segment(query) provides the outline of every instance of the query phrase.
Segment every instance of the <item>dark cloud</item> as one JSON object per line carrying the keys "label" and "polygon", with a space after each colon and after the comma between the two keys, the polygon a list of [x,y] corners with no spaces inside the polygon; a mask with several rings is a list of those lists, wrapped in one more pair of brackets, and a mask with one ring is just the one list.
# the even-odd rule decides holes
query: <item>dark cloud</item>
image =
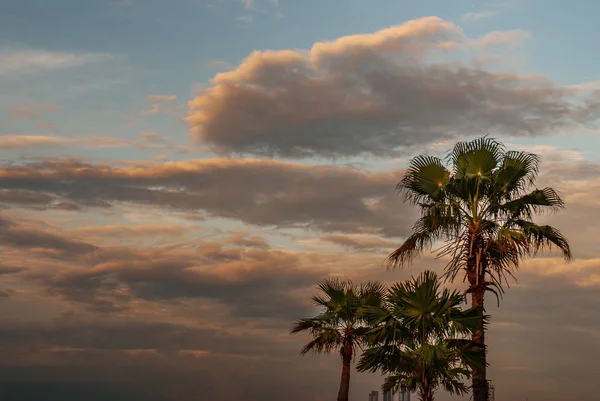
{"label": "dark cloud", "polygon": [[324,273],[300,269],[298,259],[292,254],[287,254],[279,251],[243,249],[222,250],[217,246],[198,249],[198,253],[171,253],[133,252],[132,258],[113,259],[109,256],[101,263],[97,263],[94,267],[63,272],[43,279],[45,285],[51,293],[62,296],[71,301],[81,303],[96,311],[118,311],[130,307],[130,303],[136,299],[158,302],[165,302],[189,299],[215,300],[227,306],[234,316],[254,318],[281,318],[290,320],[301,314],[307,313],[307,303],[292,296],[291,291],[312,286]]}
{"label": "dark cloud", "polygon": [[251,159],[208,159],[120,168],[103,165],[96,165],[69,160],[54,160],[15,166],[7,166],[0,169],[0,188],[51,194],[79,204],[115,202],[129,202],[167,207],[184,211],[203,211],[215,217],[236,219],[253,224],[280,227],[303,227],[331,232],[364,233],[376,233],[387,236],[401,236],[407,233],[407,229],[414,216],[411,208],[404,205],[396,195],[395,186],[402,174],[400,170],[381,173],[364,172],[350,167],[327,166],[309,166],[301,164]]}
{"label": "dark cloud", "polygon": [[73,239],[70,239],[45,231],[23,227],[16,223],[6,219],[0,215],[0,245],[29,249],[39,248],[51,251],[57,251],[56,256],[79,255],[94,252],[97,248],[93,245]]}
{"label": "dark cloud", "polygon": [[263,348],[265,353],[269,353],[268,340],[253,336],[245,342],[240,340],[240,334],[234,335],[222,331],[168,323],[159,323],[132,321],[123,319],[88,322],[74,321],[47,323],[29,323],[3,322],[0,326],[0,337],[3,348],[12,343],[14,357],[29,357],[31,352],[69,352],[102,350],[111,351],[153,350],[159,352],[177,354],[182,350],[203,350],[218,354],[247,354],[250,347]]}
{"label": "dark cloud", "polygon": [[7,265],[3,263],[0,263],[0,276],[2,275],[6,275],[11,274],[18,273],[28,270],[24,267]]}
{"label": "dark cloud", "polygon": [[16,190],[2,189],[0,192],[0,202],[21,207],[39,210],[54,209],[72,211],[81,209],[81,207],[74,203],[62,201],[57,197],[47,194],[34,191],[24,190]]}
{"label": "dark cloud", "polygon": [[266,249],[271,248],[267,241],[263,238],[258,236],[253,236],[249,237],[242,232],[234,233],[228,238],[220,243],[227,244],[232,244],[238,246],[248,247],[262,249]]}
{"label": "dark cloud", "polygon": [[236,153],[291,157],[321,156],[390,155],[408,147],[459,136],[485,133],[519,135],[542,134],[593,122],[600,110],[600,104],[591,97],[584,102],[577,102],[577,89],[559,87],[543,77],[490,71],[458,61],[447,61],[456,53],[463,55],[485,49],[489,54],[499,47],[515,45],[528,36],[521,31],[493,32],[479,39],[466,39],[458,27],[436,17],[427,17],[369,34],[346,36],[330,42],[316,42],[308,52],[291,50],[254,52],[235,69],[215,75],[208,88],[190,102],[189,122],[197,141],[223,154]]}
{"label": "dark cloud", "polygon": [[90,401],[103,401],[107,400],[122,401],[148,400],[149,401],[166,401],[166,399],[156,395],[145,389],[140,386],[136,386],[129,384],[110,382],[71,382],[25,381],[23,382],[0,382],[0,398],[4,400],[51,401],[83,400]]}
{"label": "dark cloud", "polygon": [[[106,385],[98,394],[109,395],[115,400],[173,400],[222,399],[275,400],[283,398],[298,401],[335,392],[340,362],[333,356],[331,366],[323,366],[316,373],[313,358],[303,358],[298,355],[299,343],[286,341],[272,334],[240,332],[230,334],[223,330],[202,329],[181,325],[118,320],[109,322],[66,322],[23,324],[4,322],[0,323],[0,351],[3,357],[0,367],[0,395],[28,396],[31,401],[54,399],[60,395],[75,397],[101,385]],[[47,397],[40,393],[42,388],[49,391]],[[206,351],[194,357],[193,351]],[[294,376],[300,376],[306,380],[294,380]],[[24,383],[31,384],[26,389]]]}
{"label": "dark cloud", "polygon": [[397,247],[398,243],[377,237],[354,235],[326,235],[321,238],[322,241],[346,247],[354,250],[367,251],[373,251],[388,250]]}
{"label": "dark cloud", "polygon": [[[1,381],[29,380],[33,385],[43,377],[46,383],[60,383],[68,389],[72,384],[75,394],[81,382],[121,383],[134,392],[152,388],[152,394],[166,401],[175,398],[165,396],[173,385],[181,389],[176,399],[184,401],[197,399],[199,393],[208,398],[233,399],[243,394],[228,392],[230,386],[245,394],[244,399],[257,400],[273,400],[281,398],[300,401],[319,396],[326,399],[336,392],[339,376],[339,357],[301,357],[297,351],[308,336],[288,336],[285,328],[255,332],[241,325],[231,325],[223,316],[211,321],[188,320],[190,325],[144,322],[137,319],[116,318],[91,321],[71,319],[42,323],[18,323],[3,321],[0,325]],[[492,322],[488,333],[490,376],[496,388],[496,400],[503,401],[525,397],[531,394],[548,401],[559,401],[570,396],[581,401],[593,401],[595,362],[599,357],[597,347],[598,333],[597,288],[582,288],[558,275],[540,276],[526,266],[519,274],[520,284],[510,289],[500,307],[496,308],[492,300],[488,299],[488,312],[492,313]],[[354,399],[360,399],[381,384],[378,376],[354,373],[352,392]],[[447,401],[452,400],[441,392],[436,399]],[[12,388],[3,382],[0,388]]]}
{"label": "dark cloud", "polygon": [[45,206],[52,202],[55,198],[47,194],[39,193],[34,191],[18,190],[10,190],[4,189],[0,191],[0,202],[10,203],[14,203],[23,206],[31,205],[38,206],[42,205]]}
{"label": "dark cloud", "polygon": [[[324,270],[302,268],[299,257],[293,253],[269,249],[268,245],[262,238],[236,233],[221,244],[208,242],[193,247],[169,246],[146,247],[100,246],[72,239],[60,232],[52,234],[35,228],[22,228],[15,222],[0,218],[0,243],[7,249],[27,250],[40,248],[54,252],[38,254],[27,262],[30,269],[23,275],[28,283],[41,285],[44,292],[76,304],[81,304],[89,310],[99,312],[117,312],[129,309],[137,299],[153,302],[178,302],[188,299],[215,301],[226,306],[232,315],[249,318],[292,319],[307,312],[306,302],[293,296],[293,291],[309,287],[325,274]],[[37,269],[38,259],[46,256],[52,258],[61,257],[58,262]],[[18,273],[24,269],[8,264],[0,266],[0,274]],[[22,253],[5,260],[17,263],[22,259]]]}
{"label": "dark cloud", "polygon": [[[570,283],[560,276],[540,276],[523,270],[519,275],[519,284],[508,291],[499,309],[492,305],[494,300],[489,300],[488,312],[492,314],[492,322],[488,337],[491,365],[491,379],[495,381],[497,390],[496,398],[503,400],[516,399],[529,396],[552,401],[568,398],[592,401],[594,392],[593,385],[585,380],[596,368],[596,361],[600,356],[600,351],[596,345],[600,331],[597,288],[582,288]],[[573,266],[566,266],[566,275]]]}

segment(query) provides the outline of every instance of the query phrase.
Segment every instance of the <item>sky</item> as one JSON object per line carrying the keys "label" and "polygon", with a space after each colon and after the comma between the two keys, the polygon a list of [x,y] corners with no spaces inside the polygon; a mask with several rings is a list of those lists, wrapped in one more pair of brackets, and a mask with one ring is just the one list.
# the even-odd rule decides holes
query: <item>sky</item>
{"label": "sky", "polygon": [[[543,157],[538,186],[552,185],[566,200],[566,211],[539,217],[539,222],[553,224],[569,238],[575,258],[568,264],[553,252],[525,261],[499,306],[489,297],[489,371],[497,401],[596,400],[600,333],[600,259],[597,250],[600,180],[600,52],[596,19],[600,3],[590,0],[425,1],[361,0],[1,0],[0,35],[0,399],[12,400],[257,400],[322,401],[334,398],[339,384],[339,356],[299,356],[299,350],[309,337],[288,334],[295,319],[316,313],[310,303],[318,281],[328,276],[393,283],[428,269],[441,272],[445,263],[427,252],[406,270],[385,270],[383,260],[409,234],[417,212],[394,191],[410,158],[421,153],[442,156],[455,142],[489,134],[511,149],[532,151]],[[379,374],[352,374],[351,401],[362,401],[382,384]],[[457,400],[440,392],[438,400]],[[447,285],[461,290],[463,282]]]}

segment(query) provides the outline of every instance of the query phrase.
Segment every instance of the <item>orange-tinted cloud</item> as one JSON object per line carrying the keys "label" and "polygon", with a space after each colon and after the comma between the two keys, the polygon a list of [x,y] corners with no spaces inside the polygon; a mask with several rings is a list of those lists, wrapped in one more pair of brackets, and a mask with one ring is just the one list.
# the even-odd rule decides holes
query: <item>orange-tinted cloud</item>
{"label": "orange-tinted cloud", "polygon": [[168,95],[160,94],[152,94],[147,96],[147,100],[157,103],[169,103],[174,101],[178,98],[177,97],[176,95],[172,95],[166,94]]}
{"label": "orange-tinted cloud", "polygon": [[375,233],[396,236],[407,233],[407,222],[414,219],[409,207],[403,205],[396,195],[395,186],[401,175],[401,171],[375,173],[359,171],[350,167],[324,166],[308,166],[302,164],[254,159],[203,159],[142,165],[131,167],[116,167],[88,164],[70,160],[52,161],[0,168],[0,187],[15,190],[43,191],[74,203],[102,200],[106,202],[139,202],[183,211],[202,210],[211,215],[266,226],[310,228],[332,232]]}
{"label": "orange-tinted cloud", "polygon": [[[140,135],[139,139],[131,140],[118,137],[70,137],[46,135],[4,135],[0,136],[0,150],[53,147],[64,146],[86,148],[111,148],[134,147],[142,150],[159,149],[170,150],[179,153],[190,153],[189,147],[177,144],[161,136],[157,133],[152,131],[142,131]],[[51,125],[45,127],[51,129],[55,127]]]}
{"label": "orange-tinted cloud", "polygon": [[12,116],[16,118],[41,118],[45,111],[59,112],[62,108],[58,105],[50,104],[41,104],[43,105],[38,105],[19,107],[12,110]]}
{"label": "orange-tinted cloud", "polygon": [[53,136],[33,135],[4,135],[0,137],[0,149],[12,149],[32,147],[36,147],[59,146],[69,144],[70,139]]}
{"label": "orange-tinted cloud", "polygon": [[67,69],[102,63],[114,58],[113,54],[103,53],[63,52],[56,52],[40,49],[18,48],[5,48],[0,50],[0,76],[18,75],[27,74],[34,74],[47,71]]}
{"label": "orange-tinted cloud", "polygon": [[558,128],[588,123],[598,114],[600,103],[592,100],[582,106],[571,101],[579,92],[572,88],[562,88],[541,76],[525,76],[504,72],[493,72],[461,62],[441,62],[437,56],[452,56],[454,51],[480,51],[513,45],[529,37],[525,31],[493,32],[476,39],[467,38],[456,25],[435,17],[427,17],[369,34],[351,35],[328,42],[317,42],[307,51],[286,50],[253,52],[235,69],[214,75],[210,86],[189,103],[188,121],[197,140],[224,154],[235,153],[293,157],[374,154],[394,154],[416,144],[484,132],[532,135],[553,132]]}

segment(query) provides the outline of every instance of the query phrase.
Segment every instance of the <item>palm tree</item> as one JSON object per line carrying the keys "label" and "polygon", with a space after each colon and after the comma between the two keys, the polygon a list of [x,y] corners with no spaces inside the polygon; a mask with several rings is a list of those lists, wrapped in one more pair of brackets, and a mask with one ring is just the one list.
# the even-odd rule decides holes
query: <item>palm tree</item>
{"label": "palm tree", "polygon": [[373,347],[366,350],[357,366],[358,370],[375,372],[379,370],[388,375],[382,388],[383,392],[403,390],[417,391],[422,401],[432,401],[436,390],[441,386],[452,394],[465,395],[469,388],[462,382],[470,376],[469,367],[478,367],[484,362],[483,355],[475,343],[467,337],[486,319],[474,308],[464,311],[460,309],[464,297],[458,292],[445,289],[440,292],[439,280],[435,273],[427,271],[416,278],[395,285],[387,293],[381,307],[367,307],[364,313],[373,328],[367,335]]}
{"label": "palm tree", "polygon": [[[469,285],[465,293],[471,294],[472,306],[484,313],[484,296],[487,290],[494,293],[498,299],[504,292],[504,286],[508,284],[507,277],[512,277],[522,258],[553,247],[558,248],[567,260],[571,258],[571,251],[567,240],[556,228],[546,225],[537,225],[533,220],[534,215],[544,211],[554,211],[564,208],[564,203],[552,188],[539,189],[533,186],[538,173],[539,157],[531,153],[519,151],[506,151],[502,144],[487,136],[468,142],[459,142],[447,156],[446,165],[441,158],[421,155],[413,159],[398,186],[406,199],[419,207],[421,216],[414,225],[413,232],[398,249],[389,256],[388,261],[392,267],[404,266],[439,240],[445,240],[447,244],[437,251],[439,257],[450,257],[443,278],[453,281],[461,271]],[[485,364],[473,372],[473,389],[474,401],[487,401],[489,392]],[[482,325],[473,333],[473,340],[483,347],[485,343],[484,330]]]}
{"label": "palm tree", "polygon": [[313,339],[301,349],[301,355],[309,352],[322,353],[339,352],[342,360],[342,372],[337,401],[348,401],[351,364],[354,356],[363,343],[364,336],[368,329],[360,312],[363,307],[380,305],[384,292],[383,284],[376,282],[370,282],[357,286],[348,281],[341,281],[337,279],[325,279],[318,286],[324,295],[320,296],[314,296],[312,299],[315,305],[322,308],[322,312],[315,317],[298,320],[292,330],[292,334],[307,331],[312,335]]}

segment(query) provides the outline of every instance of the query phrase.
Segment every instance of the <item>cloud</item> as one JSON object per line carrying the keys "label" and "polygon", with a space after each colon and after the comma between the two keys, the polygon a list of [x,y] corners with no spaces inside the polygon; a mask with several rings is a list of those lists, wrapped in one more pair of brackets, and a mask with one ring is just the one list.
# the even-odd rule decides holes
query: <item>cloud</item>
{"label": "cloud", "polygon": [[[189,324],[172,324],[144,322],[129,319],[89,322],[79,319],[74,321],[42,322],[27,324],[3,321],[0,327],[3,361],[0,371],[4,380],[0,384],[0,393],[18,399],[58,401],[73,397],[94,401],[110,399],[117,401],[164,401],[173,400],[190,401],[198,399],[198,394],[211,399],[259,399],[267,401],[282,399],[298,401],[324,396],[335,382],[327,376],[337,376],[338,368],[336,362],[314,371],[315,359],[298,357],[298,345],[268,333],[229,332],[223,329],[195,327]],[[276,377],[283,379],[266,387],[264,384]],[[52,382],[47,379],[48,369],[52,369]],[[304,378],[300,381],[290,379],[293,375]],[[308,389],[304,384],[305,380],[312,384]],[[354,385],[362,383],[357,377]],[[296,361],[290,366],[289,360]]]}
{"label": "cloud", "polygon": [[517,45],[523,42],[531,37],[530,32],[518,29],[507,31],[497,31],[489,33],[485,35],[476,42],[483,47],[504,46],[508,46],[508,47]]}
{"label": "cloud", "polygon": [[74,269],[46,278],[43,283],[54,294],[62,296],[69,301],[84,304],[91,310],[113,312],[133,307],[135,299],[156,302],[173,302],[193,299],[215,301],[225,306],[233,316],[249,318],[261,318],[293,320],[296,315],[308,313],[308,308],[304,300],[293,298],[290,291],[308,287],[322,277],[322,272],[299,269],[298,259],[292,254],[262,249],[242,248],[221,249],[217,244],[206,244],[198,249],[198,253],[166,252],[158,248],[149,252],[140,250],[123,250],[131,254],[119,252],[117,258],[111,258],[111,249],[106,249],[106,256],[100,255],[94,258],[97,262],[92,268]]}
{"label": "cloud", "polygon": [[167,103],[175,101],[178,97],[175,95],[168,95],[152,94],[147,96],[147,100],[158,103]]}
{"label": "cloud", "polygon": [[489,19],[497,15],[497,12],[491,11],[482,11],[480,12],[471,12],[464,14],[460,17],[461,22],[476,22],[484,20]]}
{"label": "cloud", "polygon": [[[61,257],[38,251],[38,243],[25,245],[3,242],[3,266],[20,267],[27,259],[27,269],[3,276],[4,287],[29,288],[27,292],[15,291],[0,303],[0,351],[3,377],[30,381],[51,377],[127,381],[138,391],[154,384],[153,395],[166,393],[167,373],[159,366],[167,366],[177,387],[186,390],[176,399],[185,400],[197,397],[196,385],[206,394],[232,400],[239,394],[221,393],[230,385],[212,385],[225,372],[238,372],[240,364],[246,367],[233,387],[260,399],[267,382],[283,383],[261,399],[282,397],[299,401],[334,393],[339,375],[339,357],[300,357],[297,352],[308,337],[291,337],[286,333],[294,318],[312,315],[307,301],[316,291],[315,282],[329,274],[360,281],[366,279],[398,280],[427,268],[437,270],[445,263],[428,255],[407,270],[387,271],[380,266],[384,256],[377,252],[392,244],[388,238],[362,233],[307,235],[320,241],[359,250],[318,249],[317,242],[299,246],[315,246],[309,251],[284,251],[249,231],[219,232],[215,239],[202,232],[184,234],[179,243],[104,246],[90,238],[115,237],[121,227],[85,227],[99,215],[83,215],[78,229],[61,229],[62,220],[51,222],[49,213],[47,224],[4,218],[1,230],[17,228],[23,231],[15,237],[39,238],[51,232],[55,242],[41,241],[49,252],[58,249]],[[594,255],[568,263],[553,257],[529,259],[517,274],[520,281],[510,288],[498,309],[492,296],[486,302],[492,318],[488,334],[490,370],[498,395],[511,399],[534,392],[546,400],[558,401],[572,393],[587,401],[593,390],[594,364],[598,358],[597,277],[600,264]],[[0,170],[2,181],[11,177],[26,186],[35,185],[36,191],[56,197],[68,184],[76,193],[84,181],[90,197],[113,198],[112,191],[123,193],[139,211],[145,201],[127,196],[130,186],[162,191],[219,193],[229,189],[225,196],[239,200],[236,209],[250,212],[256,199],[272,207],[278,197],[323,194],[315,201],[327,210],[333,202],[340,209],[350,208],[342,199],[355,199],[356,186],[363,192],[367,181],[390,187],[399,173],[368,173],[345,167],[315,166],[273,161],[215,159],[117,168],[59,159]],[[590,217],[597,214],[595,170],[574,157],[567,162],[542,164],[541,186],[547,181],[577,196],[560,215],[544,217],[564,230],[570,238],[580,230],[593,254],[598,229]],[[1,314],[27,303],[43,308],[57,304],[59,312],[45,313],[37,321],[16,323]],[[400,202],[393,192],[387,220],[407,230],[414,219]],[[354,392],[365,393],[381,384],[379,375],[355,375]],[[159,231],[159,227],[140,227],[121,233],[122,242]],[[82,252],[59,245],[69,241],[95,246],[95,252]],[[279,218],[312,216],[291,206]],[[168,225],[152,202],[149,210]],[[580,177],[566,188],[565,177]],[[572,371],[572,358],[578,358],[578,370]],[[295,384],[299,386],[292,395],[285,396]],[[173,394],[165,394],[164,401],[175,398]],[[279,191],[274,193],[268,191],[269,184]],[[58,316],[63,310],[76,312]],[[581,247],[579,237],[571,240]],[[340,197],[326,198],[340,191]],[[557,152],[546,147],[543,152]]]}
{"label": "cloud", "polygon": [[13,266],[2,264],[0,264],[0,276],[2,275],[6,275],[18,273],[28,270],[24,267]]}
{"label": "cloud", "polygon": [[96,165],[69,160],[48,161],[0,168],[0,188],[41,192],[58,196],[65,200],[76,203],[102,200],[109,203],[130,202],[165,207],[188,212],[201,210],[212,216],[238,220],[246,223],[267,226],[310,229],[332,232],[374,234],[386,236],[401,236],[407,233],[414,216],[410,206],[402,204],[394,188],[402,174],[401,170],[377,173],[360,171],[354,168],[333,166],[310,166],[294,163],[253,159],[205,159],[121,167]]}
{"label": "cloud", "polygon": [[98,248],[93,245],[73,239],[66,238],[47,231],[26,227],[7,219],[0,215],[0,245],[8,246],[32,250],[40,249],[44,251],[50,251],[45,255],[64,257],[68,255],[80,255],[93,252]]}
{"label": "cloud", "polygon": [[154,131],[143,131],[140,133],[140,137],[144,142],[155,143],[165,143],[167,142],[166,138],[162,137],[161,135]]}
{"label": "cloud", "polygon": [[256,8],[256,4],[255,4],[254,0],[240,0],[240,1],[246,9],[254,9]]}
{"label": "cloud", "polygon": [[41,105],[19,107],[12,110],[12,116],[16,118],[41,118],[45,111],[59,112],[62,108],[58,105],[50,104],[43,104]]}
{"label": "cloud", "polygon": [[162,114],[171,115],[175,117],[179,117],[183,116],[183,107],[180,105],[166,106],[162,103],[155,103],[148,109],[142,111],[141,116],[150,116]]}
{"label": "cloud", "polygon": [[0,189],[0,204],[16,205],[20,207],[42,210],[51,209],[74,210],[78,210],[79,206],[69,202],[66,202],[58,197],[34,191]]}
{"label": "cloud", "polygon": [[193,231],[195,227],[170,224],[161,224],[125,225],[114,225],[90,226],[81,227],[69,230],[69,234],[88,237],[92,236],[101,239],[106,238],[119,238],[118,241],[123,241],[123,238],[132,239],[130,238],[141,237],[146,239],[153,236],[169,236],[180,237]]}
{"label": "cloud", "polygon": [[[230,334],[221,330],[197,328],[192,325],[130,321],[119,319],[108,321],[87,322],[77,319],[73,321],[64,321],[57,324],[32,323],[28,324],[4,321],[0,328],[0,337],[5,345],[8,340],[14,345],[19,344],[24,347],[19,350],[15,349],[13,353],[29,357],[28,353],[33,350],[45,353],[49,351],[60,352],[95,351],[126,351],[124,357],[136,356],[134,351],[144,350],[148,356],[159,354],[176,356],[181,355],[181,351],[209,349],[212,353],[231,354],[248,354],[244,347],[250,345],[259,346],[267,351],[268,341],[252,336],[244,343],[239,341],[240,334]],[[64,355],[67,359],[70,355]]]}
{"label": "cloud", "polygon": [[239,16],[237,19],[241,21],[248,22],[249,22],[253,21],[254,17],[253,14],[246,14],[242,16]]}
{"label": "cloud", "polygon": [[167,114],[169,115],[180,116],[182,111],[182,105],[173,105],[167,106],[166,104],[174,103],[177,99],[177,95],[170,95],[152,94],[147,96],[147,100],[153,103],[149,109],[142,111],[142,116],[149,116],[161,114]]}
{"label": "cloud", "polygon": [[343,246],[353,250],[363,251],[388,250],[395,249],[398,245],[398,243],[383,238],[363,235],[326,235],[321,238],[321,241]]}
{"label": "cloud", "polygon": [[247,232],[234,232],[230,237],[225,239],[221,241],[221,244],[231,244],[237,246],[249,247],[251,248],[266,249],[271,248],[269,244],[265,239],[258,236],[254,236],[248,237]]}
{"label": "cloud", "polygon": [[[178,386],[186,386],[185,371],[196,376],[196,381],[209,395],[218,388],[207,387],[213,379],[197,372],[209,369],[220,374],[225,371],[237,372],[240,363],[260,376],[248,378],[249,372],[243,372],[235,387],[258,396],[270,380],[292,384],[310,380],[310,387],[302,386],[286,399],[304,400],[318,394],[333,393],[339,373],[339,359],[334,355],[327,357],[300,357],[297,352],[308,336],[290,337],[287,333],[291,320],[306,313],[290,309],[288,314],[272,309],[281,299],[273,294],[275,290],[288,293],[307,285],[312,288],[299,299],[305,300],[315,291],[313,278],[297,281],[295,274],[302,270],[279,268],[268,273],[256,265],[237,270],[221,264],[235,262],[240,250],[229,253],[212,243],[199,253],[210,257],[217,265],[206,265],[200,281],[186,277],[187,285],[177,279],[183,271],[202,272],[197,268],[182,269],[176,265],[185,259],[184,254],[164,253],[161,258],[171,260],[172,268],[158,267],[164,261],[151,262],[161,252],[147,253],[140,259],[135,252],[128,264],[125,259],[116,269],[105,264],[69,271],[65,268],[54,270],[57,288],[79,289],[81,293],[96,297],[101,290],[122,291],[124,285],[133,290],[146,287],[147,292],[130,299],[132,307],[147,297],[156,300],[156,291],[161,290],[159,301],[143,308],[136,306],[135,313],[89,318],[76,315],[44,322],[14,322],[3,318],[0,327],[0,353],[4,357],[1,368],[12,367],[9,377],[26,377],[33,381],[40,366],[52,367],[54,380],[72,369],[81,371],[76,377],[87,377],[84,373],[94,371],[96,380],[112,380],[111,374],[137,386],[137,373],[141,379],[139,386],[147,386],[157,366],[164,365],[184,375],[177,380]],[[499,309],[489,299],[488,310],[493,315],[488,333],[490,369],[498,394],[502,391],[503,397],[510,398],[535,390],[544,399],[556,401],[574,391],[582,401],[593,387],[585,384],[594,374],[593,365],[597,357],[597,313],[596,308],[597,288],[577,288],[561,277],[539,276],[526,269],[519,272],[520,284],[509,290]],[[199,283],[198,293],[209,297],[213,291],[230,305],[247,303],[251,311],[233,310],[234,316],[205,301],[200,304],[185,302],[171,306],[170,291],[174,285],[189,288]],[[354,377],[354,392],[364,393],[380,384],[379,375],[360,374]],[[357,255],[335,255],[339,269],[359,280],[366,272],[358,272],[351,263]],[[255,326],[267,316],[278,318],[278,326]],[[255,278],[262,273],[273,277],[254,289]],[[430,263],[429,258],[403,274],[415,274]],[[574,372],[568,369],[572,356],[577,356],[581,370]],[[368,276],[384,276],[385,270],[377,267]],[[212,283],[216,279],[216,288],[205,293],[199,290]],[[194,399],[196,391],[176,399]],[[328,259],[314,257],[312,263],[321,264]],[[184,290],[178,294],[188,297],[197,296]],[[579,338],[576,345],[570,340],[575,334]],[[192,315],[200,310],[205,309],[205,315]],[[556,348],[555,352],[547,352],[548,347]],[[255,320],[246,320],[248,316],[257,316]],[[538,389],[543,378],[546,384]]]}
{"label": "cloud", "polygon": [[0,76],[34,74],[49,71],[74,68],[92,64],[98,64],[114,58],[112,54],[104,53],[68,52],[56,52],[39,49],[13,48],[0,49]]}
{"label": "cloud", "polygon": [[34,135],[0,135],[0,149],[18,149],[32,147],[38,147],[59,146],[69,144],[70,139],[52,136]]}
{"label": "cloud", "polygon": [[174,151],[180,153],[189,153],[190,149],[188,147],[171,142],[157,133],[152,131],[142,131],[138,139],[131,140],[117,137],[65,137],[41,135],[0,135],[0,150],[24,149],[29,148],[43,148],[59,146],[66,146],[78,148],[92,148],[97,149],[124,148],[131,147],[143,150],[161,149]]}
{"label": "cloud", "polygon": [[301,157],[318,156],[396,155],[416,145],[482,133],[521,135],[542,135],[569,126],[591,124],[600,109],[599,102],[577,103],[578,90],[558,86],[542,76],[531,76],[489,71],[455,59],[455,55],[486,50],[485,55],[499,47],[512,46],[528,36],[524,31],[493,32],[476,39],[467,38],[457,26],[436,17],[427,17],[369,34],[351,35],[327,42],[317,42],[307,51],[286,50],[253,52],[235,69],[215,75],[207,88],[189,103],[188,123],[196,140],[223,154],[255,154],[265,156]]}
{"label": "cloud", "polygon": [[[326,271],[301,267],[300,257],[291,252],[271,250],[264,239],[238,232],[221,242],[206,242],[198,240],[194,246],[186,242],[156,246],[129,247],[124,245],[132,236],[147,235],[180,235],[184,232],[173,232],[174,227],[161,233],[148,226],[118,229],[114,227],[81,228],[65,231],[52,227],[39,228],[23,220],[17,222],[3,218],[0,221],[0,245],[7,251],[3,256],[4,265],[0,266],[0,274],[16,273],[21,271],[17,264],[23,257],[23,252],[29,251],[27,281],[41,285],[46,293],[96,312],[118,312],[132,308],[141,300],[152,302],[179,302],[192,299],[216,302],[226,307],[233,316],[292,320],[296,315],[308,313],[306,303],[294,297],[293,291],[312,286]],[[115,246],[100,246],[81,239],[100,236],[120,236],[120,244]],[[40,269],[39,260],[46,260]]]}
{"label": "cloud", "polygon": [[211,60],[204,63],[203,64],[203,68],[210,71],[217,70],[230,70],[234,68],[234,66],[229,63],[225,61],[217,60]]}

